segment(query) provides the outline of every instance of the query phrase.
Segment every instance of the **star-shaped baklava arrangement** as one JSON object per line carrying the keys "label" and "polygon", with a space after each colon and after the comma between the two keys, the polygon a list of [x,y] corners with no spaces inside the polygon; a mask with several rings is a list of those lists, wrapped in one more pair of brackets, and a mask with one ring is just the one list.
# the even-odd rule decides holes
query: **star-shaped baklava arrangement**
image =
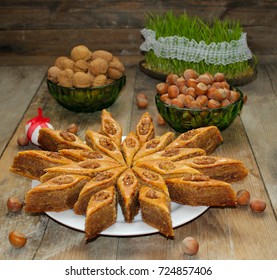
{"label": "star-shaped baklava arrangement", "polygon": [[57,212],[72,209],[76,215],[86,215],[85,222],[85,234],[87,240],[96,237],[104,230],[116,222],[118,204],[120,205],[125,221],[131,223],[140,210],[143,222],[155,228],[162,234],[167,237],[173,238],[174,234],[171,217],[171,201],[181,204],[192,206],[236,206],[236,193],[230,183],[241,180],[247,176],[248,170],[241,161],[227,158],[210,155],[223,140],[220,131],[214,126],[200,128],[188,131],[177,136],[172,132],[167,132],[160,136],[156,136],[152,118],[148,112],[143,113],[134,130],[123,139],[121,126],[113,117],[111,113],[104,109],[101,114],[101,127],[99,131],[86,130],[85,141],[76,135],[66,131],[42,128],[39,133],[40,150],[31,150],[21,151],[15,156],[10,171],[40,181],[38,185],[28,191],[25,197],[25,212],[35,213],[55,211]]}

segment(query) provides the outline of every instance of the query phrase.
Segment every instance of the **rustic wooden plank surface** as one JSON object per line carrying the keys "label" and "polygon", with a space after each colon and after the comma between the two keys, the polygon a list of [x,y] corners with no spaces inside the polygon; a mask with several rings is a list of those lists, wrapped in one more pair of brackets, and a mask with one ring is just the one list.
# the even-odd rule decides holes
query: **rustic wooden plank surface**
{"label": "rustic wooden plank surface", "polygon": [[[37,90],[44,79],[46,75],[46,71],[47,67],[43,66],[27,66],[25,67],[19,67],[15,68],[11,67],[0,67],[0,94],[1,104],[0,117],[1,121],[0,134],[0,154],[2,153],[10,137],[13,133],[17,126],[19,121],[23,115],[28,105],[36,93]],[[10,108],[7,110],[2,108]]]}
{"label": "rustic wooden plank surface", "polygon": [[248,34],[248,43],[253,52],[259,54],[276,54],[276,29],[277,5],[275,0],[257,1],[234,1],[230,0],[214,1],[193,0],[184,2],[174,0],[164,1],[58,1],[4,1],[0,2],[0,57],[20,55],[21,57],[35,55],[40,56],[44,55],[51,56],[65,55],[74,45],[85,44],[94,49],[102,49],[111,50],[116,54],[140,54],[139,46],[143,41],[139,32],[145,25],[145,15],[149,12],[161,14],[171,9],[176,14],[185,12],[191,16],[198,16],[205,20],[210,20],[214,18],[240,20],[242,26]]}
{"label": "rustic wooden plank surface", "polygon": [[[275,118],[276,92],[276,58],[261,57],[259,65],[257,79],[252,83],[241,88],[248,96],[248,100],[243,109],[241,116],[236,119],[229,128],[222,132],[224,143],[216,150],[215,154],[235,158],[242,160],[249,169],[249,175],[245,180],[232,185],[237,190],[244,188],[249,190],[253,196],[262,197],[267,203],[267,210],[263,213],[253,213],[248,207],[228,208],[210,208],[198,218],[176,229],[174,240],[168,240],[158,234],[132,237],[113,237],[101,236],[94,241],[86,244],[84,238],[84,233],[64,226],[50,219],[45,215],[7,214],[6,201],[12,194],[23,198],[26,192],[30,187],[30,180],[10,173],[8,169],[12,162],[14,155],[21,149],[16,142],[17,136],[24,128],[26,121],[35,116],[38,107],[42,107],[44,114],[49,117],[55,128],[65,128],[71,123],[77,123],[80,129],[79,134],[83,138],[86,128],[99,129],[100,112],[92,113],[78,113],[70,112],[57,104],[55,100],[49,95],[45,82],[36,85],[35,95],[30,104],[26,104],[21,117],[17,117],[18,126],[14,134],[4,138],[8,143],[1,157],[0,164],[0,192],[1,196],[0,211],[0,236],[2,243],[0,250],[0,259],[105,259],[237,259],[277,259],[276,249],[277,245],[276,233],[277,229],[276,216],[277,197],[276,192],[276,148],[276,122],[270,122],[271,118]],[[122,127],[124,133],[134,129],[139,118],[145,110],[137,109],[135,102],[135,95],[143,90],[147,94],[149,102],[148,110],[156,121],[157,111],[154,103],[155,85],[158,81],[147,76],[140,72],[137,65],[127,67],[127,83],[117,102],[109,108]],[[194,236],[200,242],[200,249],[198,255],[191,257],[183,254],[180,245],[181,241],[188,235]],[[26,233],[28,237],[27,245],[20,250],[12,248],[7,239],[8,233],[15,228]],[[161,127],[156,125],[156,133],[160,134],[171,129],[167,126]],[[7,75],[4,79],[11,80],[12,76]],[[36,148],[34,145],[27,148]],[[11,111],[7,106],[6,110]]]}

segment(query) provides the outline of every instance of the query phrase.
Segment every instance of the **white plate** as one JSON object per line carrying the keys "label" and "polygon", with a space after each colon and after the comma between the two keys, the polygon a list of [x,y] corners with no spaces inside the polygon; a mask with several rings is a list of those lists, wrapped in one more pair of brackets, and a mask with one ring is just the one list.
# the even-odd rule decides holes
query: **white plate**
{"label": "white plate", "polygon": [[[116,236],[129,236],[144,235],[158,232],[158,230],[154,228],[149,226],[143,222],[140,213],[137,215],[132,223],[126,223],[122,214],[120,206],[119,205],[117,219],[116,223],[107,229],[101,232],[101,235]],[[200,206],[194,207],[177,204],[172,202],[171,205],[171,213],[173,228],[177,227],[186,223],[187,223],[196,218],[209,208],[205,206]],[[46,212],[47,215],[56,221],[71,228],[82,231],[84,231],[85,225],[85,215],[78,215],[74,214],[73,210],[67,210],[62,212]],[[32,188],[39,184],[39,181],[33,180],[32,183]]]}

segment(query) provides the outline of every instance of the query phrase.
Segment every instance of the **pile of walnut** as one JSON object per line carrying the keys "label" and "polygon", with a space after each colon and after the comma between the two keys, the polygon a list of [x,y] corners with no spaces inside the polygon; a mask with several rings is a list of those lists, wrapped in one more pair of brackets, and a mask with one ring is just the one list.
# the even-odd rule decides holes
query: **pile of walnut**
{"label": "pile of walnut", "polygon": [[186,69],[181,77],[175,74],[169,74],[166,79],[166,82],[162,82],[156,85],[156,89],[162,101],[170,105],[182,108],[199,109],[208,109],[224,107],[235,102],[240,98],[240,94],[235,90],[233,90],[227,82],[223,73],[217,73],[213,75],[206,73],[199,75],[194,69]]}
{"label": "pile of walnut", "polygon": [[110,52],[103,50],[98,50],[92,51],[83,45],[78,45],[71,50],[70,57],[65,56],[61,56],[56,59],[55,64],[48,69],[48,80],[58,84],[64,87],[86,88],[100,86],[112,83],[113,81],[121,78],[125,72],[125,68],[122,62]]}

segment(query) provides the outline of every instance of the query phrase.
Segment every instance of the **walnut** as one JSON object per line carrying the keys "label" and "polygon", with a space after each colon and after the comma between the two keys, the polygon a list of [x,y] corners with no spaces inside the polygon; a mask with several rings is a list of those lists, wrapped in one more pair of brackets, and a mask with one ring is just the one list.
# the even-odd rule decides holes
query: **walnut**
{"label": "walnut", "polygon": [[200,165],[206,165],[213,164],[217,161],[216,158],[211,157],[207,156],[205,156],[201,157],[197,158],[197,157],[193,159],[193,163]]}
{"label": "walnut", "polygon": [[171,148],[169,149],[165,149],[163,153],[160,155],[163,157],[170,157],[176,155],[178,155],[180,153],[180,149],[176,148]]}
{"label": "walnut", "polygon": [[101,74],[101,75],[96,76],[93,81],[92,85],[95,87],[105,85],[107,81],[107,77],[105,75]]}
{"label": "walnut", "polygon": [[149,121],[150,120],[144,119],[139,126],[138,129],[140,135],[145,135],[149,132],[151,124]]}
{"label": "walnut", "polygon": [[74,72],[87,72],[88,70],[89,65],[87,61],[83,59],[81,59],[76,61],[75,60],[73,67]]}
{"label": "walnut", "polygon": [[53,66],[49,68],[48,71],[47,76],[48,80],[52,81],[53,83],[57,83],[58,81],[57,79],[58,73],[62,70],[56,66]]}
{"label": "walnut", "polygon": [[117,129],[115,125],[112,121],[108,120],[105,120],[104,123],[104,127],[107,133],[111,135],[115,135],[117,133]]}
{"label": "walnut", "polygon": [[101,58],[107,61],[107,62],[111,62],[113,58],[113,57],[112,53],[111,53],[107,51],[101,50],[97,50],[93,52],[92,53],[92,60],[96,59],[97,58]]}
{"label": "walnut", "polygon": [[87,74],[83,72],[76,72],[73,77],[73,83],[74,87],[79,88],[87,88],[91,87],[91,77]]}
{"label": "walnut", "polygon": [[160,141],[157,139],[152,139],[154,140],[150,140],[146,145],[146,149],[153,149],[157,147],[159,145]]}
{"label": "walnut", "polygon": [[152,199],[156,199],[160,197],[159,193],[153,189],[151,189],[146,192],[146,197]]}
{"label": "walnut", "polygon": [[67,141],[72,142],[76,141],[76,137],[74,136],[75,135],[66,131],[62,131],[61,130],[60,135],[63,139]]}
{"label": "walnut", "polygon": [[63,157],[57,152],[50,152],[52,151],[48,152],[47,155],[46,153],[47,157],[58,159],[61,159]]}
{"label": "walnut", "polygon": [[100,201],[100,202],[105,200],[109,198],[110,196],[110,194],[104,190],[102,191],[101,191],[97,193],[93,196],[93,200],[96,201]]}
{"label": "walnut", "polygon": [[126,138],[125,142],[127,147],[132,148],[136,146],[136,141],[134,139],[130,138]]}
{"label": "walnut", "polygon": [[128,174],[126,174],[123,179],[124,186],[125,185],[127,186],[133,184],[134,182],[134,177],[132,175]]}
{"label": "walnut", "polygon": [[59,85],[65,87],[73,87],[73,82],[71,77],[68,71],[64,70],[63,70],[59,72],[57,76],[57,80]]}
{"label": "walnut", "polygon": [[116,148],[114,144],[111,139],[105,137],[101,137],[99,140],[99,144],[103,147],[111,151],[114,151]]}
{"label": "walnut", "polygon": [[158,175],[153,172],[145,171],[144,170],[143,174],[146,178],[153,181],[157,181],[159,179]]}
{"label": "walnut", "polygon": [[103,171],[99,173],[92,179],[95,181],[103,181],[112,177],[113,175],[113,173],[108,171]]}
{"label": "walnut", "polygon": [[100,153],[96,151],[83,151],[82,154],[82,156],[90,159],[98,159],[103,158],[103,155]]}
{"label": "walnut", "polygon": [[166,170],[171,170],[175,169],[175,164],[173,162],[167,161],[162,161],[159,163],[159,167],[162,169],[168,171]]}
{"label": "walnut", "polygon": [[74,61],[71,59],[65,56],[61,56],[57,58],[55,62],[55,67],[56,65],[59,69],[63,70],[68,69],[73,69]]}
{"label": "walnut", "polygon": [[52,179],[52,183],[55,184],[60,185],[64,184],[68,184],[72,182],[74,181],[72,180],[74,180],[72,176],[68,175],[64,176],[59,176]]}
{"label": "walnut", "polygon": [[86,61],[89,61],[91,58],[91,52],[86,46],[82,45],[77,45],[79,46],[75,46],[71,51],[71,57],[74,61],[78,61],[78,60],[82,59]]}
{"label": "walnut", "polygon": [[86,160],[88,161],[79,162],[78,166],[79,165],[82,168],[93,169],[97,168],[101,166],[100,163],[90,160]]}
{"label": "walnut", "polygon": [[108,69],[108,76],[112,79],[117,80],[115,79],[119,79],[124,75],[125,71],[124,65],[117,59],[113,59],[109,64]]}
{"label": "walnut", "polygon": [[107,61],[101,58],[96,58],[95,60],[91,61],[90,66],[89,64],[89,69],[90,73],[96,76],[100,75],[101,74],[106,75],[108,69],[108,65]]}

